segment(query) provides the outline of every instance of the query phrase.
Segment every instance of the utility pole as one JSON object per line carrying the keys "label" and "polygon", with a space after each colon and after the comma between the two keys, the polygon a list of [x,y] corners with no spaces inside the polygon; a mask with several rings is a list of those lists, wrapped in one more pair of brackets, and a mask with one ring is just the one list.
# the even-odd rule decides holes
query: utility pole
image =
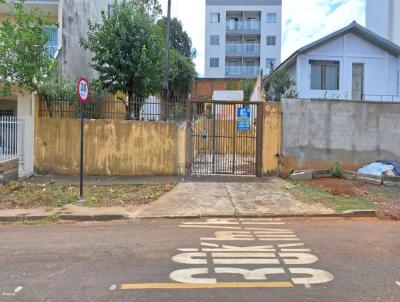
{"label": "utility pole", "polygon": [[166,26],[167,26],[166,33],[165,41],[166,53],[166,57],[164,75],[163,98],[164,97],[165,102],[167,101],[169,94],[169,77],[170,57],[170,31],[171,11],[171,0],[168,0],[168,1],[167,23]]}

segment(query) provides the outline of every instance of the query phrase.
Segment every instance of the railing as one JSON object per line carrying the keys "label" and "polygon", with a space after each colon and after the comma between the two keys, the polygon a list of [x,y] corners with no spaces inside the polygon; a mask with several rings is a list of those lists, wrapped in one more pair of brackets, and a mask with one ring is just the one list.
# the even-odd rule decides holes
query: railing
{"label": "railing", "polygon": [[[120,99],[113,96],[109,96],[105,98],[91,98],[84,106],[84,117],[87,119],[108,119],[129,120],[152,121],[165,121],[169,120],[180,121],[185,119],[186,107],[186,99],[182,98],[171,98],[164,102],[161,97],[153,96],[146,98],[134,98],[130,103],[126,97]],[[59,98],[52,98],[42,97],[39,104],[39,117],[64,118],[80,118],[80,103],[78,99],[61,97]]]}
{"label": "railing", "polygon": [[24,167],[24,129],[25,125],[24,120],[13,116],[0,116],[0,161],[5,161],[15,159],[19,159],[19,168],[21,172]]}
{"label": "railing", "polygon": [[261,22],[259,20],[243,21],[232,21],[228,20],[226,23],[226,30],[235,31],[260,31],[261,26]]}
{"label": "railing", "polygon": [[362,101],[367,101],[365,102],[371,101],[375,101],[390,102],[399,103],[400,101],[400,95],[385,95],[367,94],[362,94]]}
{"label": "railing", "polygon": [[258,55],[260,52],[260,44],[254,43],[243,43],[245,44],[239,43],[227,43],[226,46],[226,54],[229,55]]}
{"label": "railing", "polygon": [[226,69],[225,72],[226,76],[237,77],[257,77],[260,71],[260,66],[238,66],[226,65]]}

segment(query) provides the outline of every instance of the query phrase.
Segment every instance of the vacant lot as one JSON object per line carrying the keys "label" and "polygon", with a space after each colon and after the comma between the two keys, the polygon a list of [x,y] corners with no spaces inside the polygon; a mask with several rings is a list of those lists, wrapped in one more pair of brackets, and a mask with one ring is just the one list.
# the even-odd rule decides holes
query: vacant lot
{"label": "vacant lot", "polygon": [[393,218],[400,219],[400,187],[387,187],[368,184],[357,181],[352,181],[335,178],[323,178],[321,179],[316,179],[306,182],[300,182],[294,183],[295,187],[291,189],[291,193],[304,202],[319,202],[329,207],[334,209],[339,213],[349,210],[360,209],[375,209],[379,215]]}
{"label": "vacant lot", "polygon": [[[10,183],[0,188],[0,209],[10,209],[21,208],[26,209],[30,208],[45,207],[52,208],[61,207],[76,202],[79,195],[79,186],[69,186],[54,184],[34,184],[21,181]],[[176,184],[148,184],[144,185],[123,185],[101,186],[85,186],[85,206],[94,207],[121,206],[143,204],[156,200],[162,195],[174,188]]]}

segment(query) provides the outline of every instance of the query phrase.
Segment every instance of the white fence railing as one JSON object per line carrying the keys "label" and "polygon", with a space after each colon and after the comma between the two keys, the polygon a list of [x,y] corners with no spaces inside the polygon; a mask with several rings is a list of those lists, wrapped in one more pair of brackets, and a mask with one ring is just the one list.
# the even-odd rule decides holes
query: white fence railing
{"label": "white fence railing", "polygon": [[22,171],[24,170],[25,157],[24,154],[24,145],[25,125],[24,120],[16,117],[10,116],[0,116],[0,161],[4,161],[12,159],[19,159],[19,170]]}

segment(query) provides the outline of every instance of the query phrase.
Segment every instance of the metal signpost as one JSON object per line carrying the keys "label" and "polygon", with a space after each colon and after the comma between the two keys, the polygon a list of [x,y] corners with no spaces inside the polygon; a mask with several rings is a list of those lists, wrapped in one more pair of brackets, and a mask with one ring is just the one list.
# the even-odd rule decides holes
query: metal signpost
{"label": "metal signpost", "polygon": [[250,121],[251,115],[250,108],[248,107],[242,107],[237,109],[237,130],[240,131],[250,131]]}
{"label": "metal signpost", "polygon": [[83,77],[81,77],[78,82],[78,94],[80,101],[80,156],[80,193],[79,202],[84,202],[83,189],[83,170],[84,136],[84,105],[88,100],[90,96],[89,83],[87,79]]}

